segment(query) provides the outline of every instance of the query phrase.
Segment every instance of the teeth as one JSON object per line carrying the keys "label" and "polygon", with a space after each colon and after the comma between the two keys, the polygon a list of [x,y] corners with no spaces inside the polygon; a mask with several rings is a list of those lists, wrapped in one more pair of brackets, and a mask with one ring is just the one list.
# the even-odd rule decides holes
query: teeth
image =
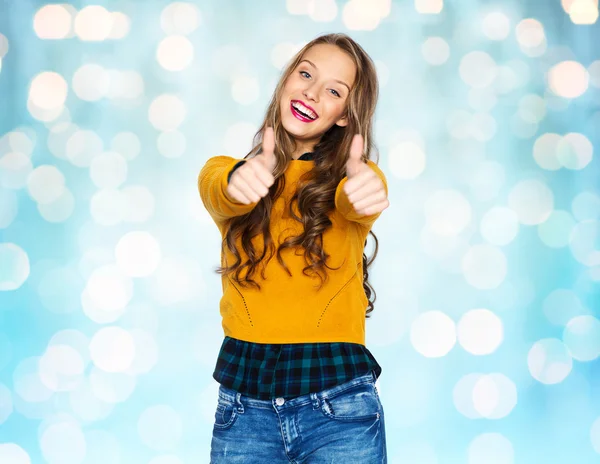
{"label": "teeth", "polygon": [[303,105],[298,102],[293,102],[292,105],[293,106],[297,109],[306,114],[313,119],[316,119],[316,115],[314,112],[307,108]]}

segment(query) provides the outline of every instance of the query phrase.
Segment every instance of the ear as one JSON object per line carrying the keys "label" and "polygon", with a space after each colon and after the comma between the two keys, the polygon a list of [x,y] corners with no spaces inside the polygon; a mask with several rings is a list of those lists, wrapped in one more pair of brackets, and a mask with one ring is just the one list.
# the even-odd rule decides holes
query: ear
{"label": "ear", "polygon": [[348,119],[346,114],[342,117],[335,123],[337,126],[344,127],[348,125]]}

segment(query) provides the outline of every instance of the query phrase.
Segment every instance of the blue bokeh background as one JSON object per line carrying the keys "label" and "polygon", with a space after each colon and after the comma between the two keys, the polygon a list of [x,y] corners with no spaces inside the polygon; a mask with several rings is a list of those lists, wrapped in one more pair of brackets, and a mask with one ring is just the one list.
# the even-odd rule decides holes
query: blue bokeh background
{"label": "blue bokeh background", "polygon": [[245,157],[285,63],[304,44],[322,33],[345,32],[361,44],[375,61],[381,86],[375,130],[379,164],[388,178],[391,205],[374,224],[380,250],[369,274],[378,297],[367,325],[367,345],[384,369],[377,384],[385,410],[389,463],[600,463],[600,169],[596,149],[600,141],[600,39],[597,0],[501,1],[382,0],[75,2],[60,5],[28,0],[5,0],[0,6],[0,463],[135,463],[168,464],[208,462],[218,385],[211,376],[223,336],[219,312],[220,278],[214,271],[219,262],[220,236],[197,195],[197,174],[208,158],[218,155]]}

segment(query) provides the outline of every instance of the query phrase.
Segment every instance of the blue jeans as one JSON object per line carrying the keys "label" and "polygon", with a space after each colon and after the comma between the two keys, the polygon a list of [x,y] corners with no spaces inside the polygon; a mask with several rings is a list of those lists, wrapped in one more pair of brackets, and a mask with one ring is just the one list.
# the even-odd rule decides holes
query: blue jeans
{"label": "blue jeans", "polygon": [[289,399],[277,398],[270,400],[259,400],[219,385],[218,400],[211,444],[210,464],[276,464],[280,463],[311,464],[341,463],[346,464],[387,464],[384,412],[375,384],[375,374],[371,372],[326,390]]}

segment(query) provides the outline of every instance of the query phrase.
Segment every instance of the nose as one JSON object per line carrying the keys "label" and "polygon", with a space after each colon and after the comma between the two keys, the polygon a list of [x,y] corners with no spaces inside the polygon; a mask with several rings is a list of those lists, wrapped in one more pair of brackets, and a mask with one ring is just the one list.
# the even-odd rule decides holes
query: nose
{"label": "nose", "polygon": [[317,93],[314,88],[314,86],[308,86],[303,92],[303,94],[305,98],[313,101],[317,101],[316,99]]}

